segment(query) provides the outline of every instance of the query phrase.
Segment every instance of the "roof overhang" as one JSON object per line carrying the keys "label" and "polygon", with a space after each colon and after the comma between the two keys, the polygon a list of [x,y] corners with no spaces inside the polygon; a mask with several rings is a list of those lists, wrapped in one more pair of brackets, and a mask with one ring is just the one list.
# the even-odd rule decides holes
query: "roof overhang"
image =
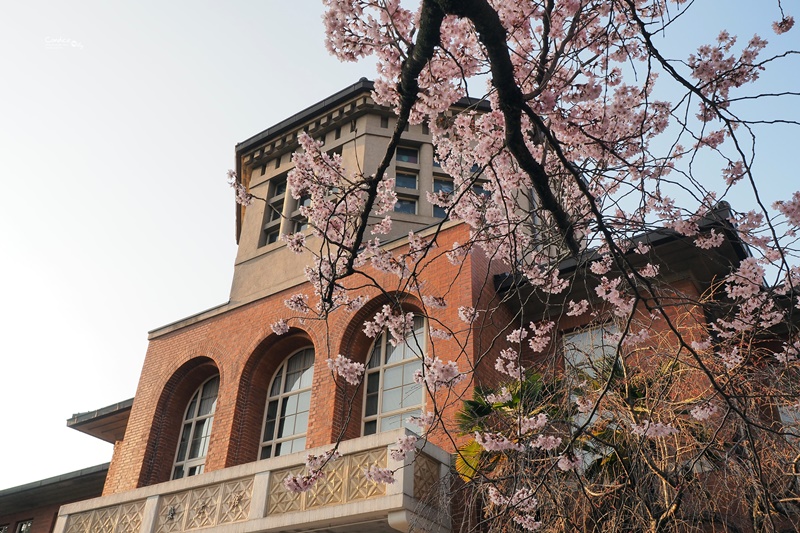
{"label": "roof overhang", "polygon": [[101,495],[110,463],[103,464],[45,479],[11,488],[0,490],[0,515],[14,514],[44,506],[72,502],[96,497]]}
{"label": "roof overhang", "polygon": [[133,398],[92,411],[74,414],[67,421],[67,426],[102,440],[113,444],[118,441],[123,440],[133,402]]}
{"label": "roof overhang", "polygon": [[[728,220],[732,214],[729,204],[721,201],[717,208],[699,223],[700,232],[705,233],[715,229],[724,236],[723,245],[706,251],[695,246],[694,237],[687,237],[668,229],[658,229],[641,234],[632,240],[633,246],[640,242],[651,247],[651,254],[639,255],[632,251],[627,254],[631,265],[639,269],[649,262],[660,265],[660,274],[668,280],[689,276],[697,285],[701,292],[707,290],[712,283],[725,277],[744,259],[751,256],[751,252]],[[520,297],[514,300],[523,302],[527,314],[533,316],[552,311],[560,305],[551,298],[537,298],[538,289],[530,284],[521,274],[515,275],[508,273],[494,276],[495,288],[500,295],[515,291]],[[601,277],[594,274],[589,269],[590,264],[601,257],[595,250],[587,250],[581,258],[569,258],[558,265],[563,278],[582,277],[587,283],[576,284],[578,293],[570,292],[569,299],[594,298],[593,289]],[[563,304],[567,305],[565,296]]]}

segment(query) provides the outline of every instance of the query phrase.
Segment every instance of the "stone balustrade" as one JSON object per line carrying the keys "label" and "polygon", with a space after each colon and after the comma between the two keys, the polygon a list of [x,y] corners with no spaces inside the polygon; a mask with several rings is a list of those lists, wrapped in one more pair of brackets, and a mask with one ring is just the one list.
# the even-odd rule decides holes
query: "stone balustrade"
{"label": "stone balustrade", "polygon": [[[401,461],[393,460],[390,451],[407,431],[403,429],[341,442],[339,449],[342,457],[326,465],[325,476],[304,494],[287,491],[283,482],[287,475],[306,473],[305,462],[307,454],[320,454],[333,447],[329,446],[296,454],[264,460],[63,506],[59,513],[54,533],[168,533],[201,530],[219,532],[309,531],[316,529],[352,531],[408,531],[411,525],[417,530],[446,532],[450,530],[449,513],[442,503],[449,467],[449,455],[429,442]],[[365,478],[364,471],[372,465],[394,470],[396,482],[390,484],[375,483]]]}

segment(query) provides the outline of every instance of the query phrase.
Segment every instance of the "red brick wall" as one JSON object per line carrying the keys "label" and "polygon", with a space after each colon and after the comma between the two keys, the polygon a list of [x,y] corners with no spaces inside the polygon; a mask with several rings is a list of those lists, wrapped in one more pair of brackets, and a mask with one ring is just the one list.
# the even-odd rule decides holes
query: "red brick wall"
{"label": "red brick wall", "polygon": [[[256,460],[260,441],[267,389],[279,363],[296,350],[313,344],[316,355],[307,441],[308,448],[328,444],[339,438],[355,438],[361,433],[362,391],[340,382],[338,387],[327,367],[326,359],[341,353],[364,363],[373,341],[362,332],[364,320],[370,318],[388,300],[374,289],[362,291],[371,297],[368,304],[357,313],[336,310],[327,322],[290,320],[291,332],[278,338],[271,330],[270,324],[293,315],[282,302],[294,292],[312,293],[310,286],[302,285],[153,339],[149,345],[124,440],[116,445],[104,492],[110,494],[169,480],[183,415],[191,396],[201,383],[216,372],[220,373],[220,388],[205,470],[211,471]],[[474,335],[467,337],[468,328],[457,317],[458,307],[472,305],[476,279],[489,280],[480,290],[481,294],[492,294],[491,274],[473,271],[485,269],[488,261],[473,263],[472,255],[456,268],[443,255],[455,239],[464,242],[467,238],[466,227],[453,227],[439,236],[437,249],[432,258],[417,266],[426,282],[425,293],[443,296],[448,300],[448,308],[432,310],[430,315],[453,329],[464,330],[453,339],[429,344],[429,353],[445,360],[456,360],[462,370],[470,370],[473,364]],[[448,415],[453,413],[462,394],[471,395],[472,381],[461,384],[455,395],[436,399]],[[398,278],[390,274],[370,272],[385,287],[397,286]],[[404,307],[408,312],[418,310],[422,304],[415,296],[403,295]],[[433,441],[447,448],[453,446],[448,439],[435,437]],[[361,285],[364,280],[352,279],[350,283]]]}
{"label": "red brick wall", "polygon": [[[8,525],[8,533],[16,533],[17,524],[33,518],[31,533],[49,533],[53,530],[59,509],[62,504],[55,504],[15,514],[0,516],[0,526]],[[70,500],[62,503],[69,503],[75,500]]]}
{"label": "red brick wall", "polygon": [[[364,364],[373,342],[363,332],[363,322],[371,318],[388,300],[400,297],[406,312],[421,310],[422,304],[415,295],[399,292],[380,293],[375,289],[361,290],[370,300],[359,312],[336,311],[325,321],[290,319],[291,331],[280,338],[271,331],[270,324],[294,315],[282,302],[295,292],[314,293],[308,285],[301,285],[153,339],[150,343],[124,441],[117,444],[104,491],[105,495],[169,480],[185,407],[199,384],[218,371],[220,375],[220,389],[205,469],[211,471],[253,461],[257,459],[268,387],[279,364],[296,350],[312,345],[316,353],[307,439],[308,448],[360,436],[363,389],[333,379],[325,360],[340,353]],[[467,242],[469,229],[462,225],[445,230],[437,238],[437,247],[421,264],[413,265],[423,281],[425,294],[445,297],[447,308],[429,310],[430,326],[457,331],[453,339],[428,341],[428,356],[455,361],[470,377],[452,390],[443,391],[427,401],[426,411],[435,407],[450,424],[463,399],[471,396],[474,385],[494,386],[507,379],[493,368],[498,352],[509,345],[504,338],[511,330],[546,317],[517,315],[521,303],[502,303],[494,287],[494,276],[509,268],[476,250],[455,266],[444,256],[454,241]],[[697,307],[686,306],[670,308],[670,315],[685,332],[696,330],[705,322]],[[431,441],[449,451],[464,441],[451,426],[430,435]],[[457,317],[460,305],[493,310],[481,315],[471,329]],[[389,273],[368,271],[383,288],[403,290],[404,281]],[[561,330],[583,325],[590,317],[555,317]],[[677,280],[673,289],[696,297],[698,291],[690,280]],[[667,324],[663,319],[650,325],[654,334],[664,333]],[[347,279],[353,288],[365,285],[365,278]],[[554,333],[551,351],[557,349],[558,335]],[[524,357],[535,357],[524,351]]]}

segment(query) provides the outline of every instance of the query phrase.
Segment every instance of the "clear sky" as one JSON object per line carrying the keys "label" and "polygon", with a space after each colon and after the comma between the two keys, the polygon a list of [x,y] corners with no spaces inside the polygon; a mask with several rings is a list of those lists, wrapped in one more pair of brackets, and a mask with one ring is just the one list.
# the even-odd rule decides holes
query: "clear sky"
{"label": "clear sky", "polygon": [[[65,421],[74,413],[92,410],[133,397],[147,346],[146,331],[227,301],[235,251],[233,193],[224,180],[226,169],[234,167],[234,145],[375,71],[370,64],[340,64],[324,50],[320,3],[315,0],[191,1],[32,0],[6,3],[0,22],[0,286],[0,489],[110,461],[112,446],[65,427]],[[734,27],[738,21],[755,21],[765,38],[800,50],[799,29],[780,38],[770,33],[769,24],[780,17],[772,0],[700,1],[699,17],[686,31],[687,37]],[[797,130],[782,129],[761,144],[765,151],[757,170],[768,185],[767,201],[783,198],[800,187],[793,161]],[[789,62],[771,79],[798,90],[798,61]],[[799,115],[794,100],[791,108],[763,107],[769,116]],[[784,1],[784,7],[800,19],[797,0]]]}

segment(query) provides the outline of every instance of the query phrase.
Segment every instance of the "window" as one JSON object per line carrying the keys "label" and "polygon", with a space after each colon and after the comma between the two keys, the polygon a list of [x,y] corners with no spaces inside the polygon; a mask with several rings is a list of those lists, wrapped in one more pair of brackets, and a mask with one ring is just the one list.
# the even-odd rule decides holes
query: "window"
{"label": "window", "polygon": [[389,126],[389,118],[386,116],[381,116],[380,121],[380,127],[383,128],[388,128]]}
{"label": "window", "polygon": [[268,198],[265,208],[264,223],[264,233],[261,245],[271,244],[278,241],[280,234],[280,228],[283,215],[284,202],[287,190],[287,185],[286,176],[284,175],[270,179]]}
{"label": "window", "polygon": [[398,162],[407,163],[418,164],[418,151],[413,148],[402,147],[398,147],[396,151],[396,159]]}
{"label": "window", "polygon": [[186,410],[180,440],[177,451],[172,479],[178,479],[203,473],[206,454],[208,448],[219,387],[219,376],[215,376],[202,384],[195,392]]}
{"label": "window", "polygon": [[29,533],[32,529],[32,525],[33,519],[30,519],[18,522],[16,526],[16,533]]}
{"label": "window", "polygon": [[585,380],[593,380],[603,375],[607,375],[611,368],[618,345],[610,339],[616,332],[616,327],[609,324],[594,327],[566,334],[563,338],[565,369],[565,376],[576,379],[575,385]]}
{"label": "window", "polygon": [[[441,194],[448,197],[453,193],[454,187],[453,182],[446,179],[434,178],[433,187],[433,193],[443,193]],[[435,204],[433,207],[433,216],[439,218],[446,218],[447,214],[446,209]]]}
{"label": "window", "polygon": [[490,195],[488,191],[480,184],[476,184],[472,186],[472,188],[473,192],[477,195],[485,197],[489,197]]}
{"label": "window", "polygon": [[787,441],[800,445],[800,438],[793,436],[800,433],[800,402],[790,405],[779,405],[777,409],[780,421],[783,427],[783,431],[793,434],[791,435],[787,435]]}
{"label": "window", "polygon": [[307,348],[297,352],[283,362],[272,380],[266,405],[263,429],[263,437],[258,458],[263,459],[285,455],[304,450],[306,442],[306,434],[313,376],[314,354],[313,348]]}
{"label": "window", "polygon": [[305,231],[309,226],[307,217],[305,217],[301,210],[302,207],[309,207],[311,204],[311,195],[305,195],[297,200],[297,204],[291,215],[292,219],[291,231],[295,233]]}
{"label": "window", "polygon": [[416,207],[417,203],[415,199],[398,198],[396,204],[395,202],[394,211],[399,213],[412,214],[412,215],[416,214]]}
{"label": "window", "polygon": [[366,385],[363,415],[363,434],[368,435],[404,427],[417,428],[406,423],[409,416],[420,416],[424,397],[424,387],[414,382],[414,373],[422,368],[422,358],[425,352],[425,321],[423,317],[415,317],[413,329],[406,337],[405,343],[394,346],[389,342],[387,332],[382,333],[375,341],[366,371]]}
{"label": "window", "polygon": [[[606,379],[613,368],[618,346],[617,342],[612,340],[618,329],[612,324],[592,327],[563,335],[564,371],[565,385],[572,390],[578,388],[581,383],[587,382],[591,385],[582,388],[592,388],[591,383]],[[585,444],[582,453],[584,467],[588,467],[590,463],[607,454],[609,450],[595,442],[590,441]],[[576,412],[572,420],[574,432],[585,425],[589,426],[600,415],[596,414],[591,418],[586,414]],[[578,396],[573,393],[570,397],[571,404],[575,402]]]}
{"label": "window", "polygon": [[409,173],[405,172],[396,172],[396,187],[398,187],[417,190],[417,178],[416,174]]}
{"label": "window", "polygon": [[8,529],[9,525],[7,524],[2,524],[4,525],[0,525],[0,533],[8,533]]}

